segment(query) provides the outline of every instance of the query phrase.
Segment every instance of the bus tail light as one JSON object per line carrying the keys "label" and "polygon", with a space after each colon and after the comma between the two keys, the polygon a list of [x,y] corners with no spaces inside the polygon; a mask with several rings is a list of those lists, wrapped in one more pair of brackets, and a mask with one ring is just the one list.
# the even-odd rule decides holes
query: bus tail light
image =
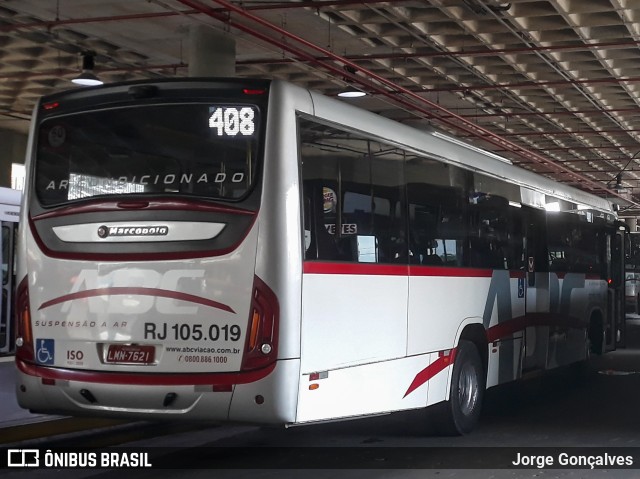
{"label": "bus tail light", "polygon": [[279,311],[279,303],[276,295],[263,281],[256,276],[254,282],[251,307],[244,355],[242,365],[242,370],[250,370],[268,366],[276,360],[277,353]]}
{"label": "bus tail light", "polygon": [[33,338],[29,302],[27,276],[18,285],[16,292],[16,306],[15,310],[16,324],[16,358],[26,361],[33,362],[35,357],[34,355]]}

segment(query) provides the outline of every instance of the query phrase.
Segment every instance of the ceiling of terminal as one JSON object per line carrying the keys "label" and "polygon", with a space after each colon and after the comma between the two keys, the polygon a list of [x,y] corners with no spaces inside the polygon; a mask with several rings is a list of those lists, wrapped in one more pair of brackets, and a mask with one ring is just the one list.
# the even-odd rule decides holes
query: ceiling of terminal
{"label": "ceiling of terminal", "polygon": [[72,87],[70,80],[80,72],[83,52],[95,51],[95,73],[106,82],[148,78],[179,77],[188,75],[188,32],[193,25],[207,25],[219,32],[228,32],[236,40],[236,72],[237,76],[281,78],[334,96],[350,82],[369,94],[349,102],[417,127],[443,130],[498,154],[521,166],[603,196],[622,197],[633,202],[625,214],[640,214],[640,0],[452,0],[366,1],[330,0],[302,1],[156,0],[5,0],[0,3],[0,128],[26,131],[33,104],[39,96]]}

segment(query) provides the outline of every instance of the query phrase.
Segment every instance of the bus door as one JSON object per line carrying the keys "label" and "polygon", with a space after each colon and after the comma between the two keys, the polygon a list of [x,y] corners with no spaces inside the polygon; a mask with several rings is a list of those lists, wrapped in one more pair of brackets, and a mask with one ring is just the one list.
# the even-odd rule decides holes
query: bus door
{"label": "bus door", "polygon": [[607,248],[610,253],[610,264],[608,270],[608,312],[604,331],[605,335],[604,340],[604,351],[610,351],[614,350],[618,347],[624,347],[625,337],[625,276],[624,278],[626,250],[625,249],[625,236],[627,233],[627,227],[621,222],[616,222],[616,228],[610,231],[607,238]]}
{"label": "bus door", "polygon": [[546,242],[546,211],[529,207],[522,205],[525,244],[524,253],[526,275],[524,283],[525,291],[525,349],[523,361],[523,373],[539,369],[544,369],[546,365],[549,336],[549,326],[545,326],[543,318],[550,313],[550,290],[548,266],[548,258]]}
{"label": "bus door", "polygon": [[2,221],[0,224],[1,231],[0,240],[0,251],[2,255],[1,261],[2,267],[2,296],[0,302],[0,355],[14,354],[15,336],[13,318],[13,312],[14,264],[14,231],[17,223]]}

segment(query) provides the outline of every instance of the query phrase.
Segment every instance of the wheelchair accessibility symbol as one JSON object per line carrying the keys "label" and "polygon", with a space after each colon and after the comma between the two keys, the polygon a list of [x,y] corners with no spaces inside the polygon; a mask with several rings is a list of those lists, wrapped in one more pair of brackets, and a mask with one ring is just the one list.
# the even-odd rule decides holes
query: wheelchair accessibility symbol
{"label": "wheelchair accessibility symbol", "polygon": [[525,296],[525,278],[518,278],[518,298],[524,298]]}
{"label": "wheelchair accessibility symbol", "polygon": [[42,364],[51,365],[54,363],[55,349],[55,343],[53,339],[38,339],[37,342],[36,358],[38,363]]}

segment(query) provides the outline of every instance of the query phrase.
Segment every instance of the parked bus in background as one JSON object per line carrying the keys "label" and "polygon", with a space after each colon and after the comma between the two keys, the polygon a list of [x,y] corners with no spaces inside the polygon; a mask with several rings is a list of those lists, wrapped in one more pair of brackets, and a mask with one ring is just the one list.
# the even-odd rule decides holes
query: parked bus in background
{"label": "parked bus in background", "polygon": [[632,232],[628,235],[626,260],[625,267],[625,285],[626,313],[640,314],[640,232]]}
{"label": "parked bus in background", "polygon": [[623,311],[623,232],[609,201],[518,168],[500,157],[441,134],[422,132],[282,81],[188,79],[169,81],[124,83],[61,93],[42,99],[34,110],[19,247],[17,306],[19,322],[17,395],[20,406],[39,412],[147,418],[183,418],[293,425],[382,414],[436,405],[437,426],[446,434],[467,433],[476,425],[485,389],[535,373],[588,359],[590,353],[614,349]]}
{"label": "parked bus in background", "polygon": [[15,326],[13,310],[14,299],[15,261],[15,238],[17,230],[22,195],[20,191],[0,186],[0,226],[1,230],[0,241],[0,246],[2,270],[2,293],[0,305],[0,356],[12,355],[15,351]]}

